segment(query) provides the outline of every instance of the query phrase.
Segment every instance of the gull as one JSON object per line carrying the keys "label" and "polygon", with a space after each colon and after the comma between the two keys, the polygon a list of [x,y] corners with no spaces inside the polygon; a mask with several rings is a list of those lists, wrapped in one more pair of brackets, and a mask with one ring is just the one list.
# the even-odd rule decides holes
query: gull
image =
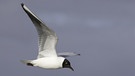
{"label": "gull", "polygon": [[30,10],[27,6],[22,3],[21,4],[21,5],[23,9],[30,18],[36,28],[36,29],[38,33],[39,40],[38,43],[39,41],[38,45],[39,43],[38,48],[39,46],[38,52],[39,50],[38,54],[37,59],[33,60],[21,60],[23,63],[29,66],[33,66],[42,68],[47,69],[55,69],[68,68],[72,70],[73,71],[75,70],[72,68],[70,63],[68,59],[66,59],[66,57],[75,56],[79,55],[81,54],[77,54],[73,52],[69,52],[57,53],[56,50],[56,46],[58,39],[57,35],[56,34],[53,30],[46,26],[46,24],[40,19],[31,11]]}

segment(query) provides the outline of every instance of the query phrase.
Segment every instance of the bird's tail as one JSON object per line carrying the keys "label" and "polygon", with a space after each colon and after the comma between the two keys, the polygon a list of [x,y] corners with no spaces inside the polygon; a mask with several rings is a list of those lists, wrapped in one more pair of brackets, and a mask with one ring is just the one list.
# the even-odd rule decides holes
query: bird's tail
{"label": "bird's tail", "polygon": [[21,62],[29,66],[34,66],[32,63],[33,60],[21,60]]}

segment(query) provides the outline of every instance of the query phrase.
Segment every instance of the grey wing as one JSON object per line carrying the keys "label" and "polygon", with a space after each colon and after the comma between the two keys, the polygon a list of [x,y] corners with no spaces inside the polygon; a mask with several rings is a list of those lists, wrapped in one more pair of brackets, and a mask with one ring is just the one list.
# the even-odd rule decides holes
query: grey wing
{"label": "grey wing", "polygon": [[39,50],[38,59],[39,57],[52,56],[57,56],[57,54],[55,48],[57,41],[58,40],[56,35],[55,32],[46,26],[45,23],[44,23],[33,13],[22,3],[22,5],[21,3],[22,7],[27,14],[28,15],[35,26],[37,30],[39,38]]}
{"label": "grey wing", "polygon": [[58,56],[67,57],[76,56],[80,56],[80,54],[77,54],[73,52],[64,52],[62,53],[58,53]]}

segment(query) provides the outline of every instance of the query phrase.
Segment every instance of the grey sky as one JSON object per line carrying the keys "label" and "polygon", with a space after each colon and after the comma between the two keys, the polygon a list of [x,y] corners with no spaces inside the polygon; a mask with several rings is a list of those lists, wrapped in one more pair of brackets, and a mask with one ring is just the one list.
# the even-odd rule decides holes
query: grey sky
{"label": "grey sky", "polygon": [[[2,76],[21,76],[19,75],[26,76],[135,76],[135,47],[135,0],[35,0],[11,0],[13,1],[5,0],[1,0],[0,3],[0,48],[0,72]],[[38,50],[37,43],[37,35],[36,30],[30,20],[26,14],[22,9],[20,5],[22,2],[25,4],[38,16],[51,28],[58,34],[59,40],[57,47],[57,52],[70,51],[74,51],[78,53],[82,53],[80,57],[76,57],[68,58],[72,64],[72,65],[75,70],[75,72],[70,71],[69,69],[51,70],[47,70],[39,68],[26,66],[19,61],[22,59],[32,59],[36,58]]]}

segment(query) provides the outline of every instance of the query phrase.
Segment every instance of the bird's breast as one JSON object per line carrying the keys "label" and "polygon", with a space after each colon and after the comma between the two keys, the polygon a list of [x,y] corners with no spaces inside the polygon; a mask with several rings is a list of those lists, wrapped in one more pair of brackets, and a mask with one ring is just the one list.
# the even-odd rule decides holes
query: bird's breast
{"label": "bird's breast", "polygon": [[41,68],[52,69],[54,69],[61,68],[61,64],[58,58],[52,57],[47,57],[43,58],[40,58],[36,60],[33,61],[35,67],[36,66],[37,66]]}

